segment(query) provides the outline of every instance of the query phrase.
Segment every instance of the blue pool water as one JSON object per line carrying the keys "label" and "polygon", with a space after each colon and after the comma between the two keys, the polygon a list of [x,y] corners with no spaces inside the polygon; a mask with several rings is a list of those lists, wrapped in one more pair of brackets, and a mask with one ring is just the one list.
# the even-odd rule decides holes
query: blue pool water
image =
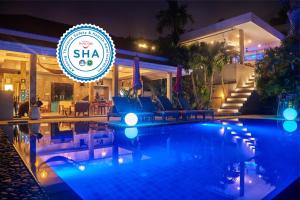
{"label": "blue pool water", "polygon": [[229,121],[203,122],[175,125],[138,128],[110,128],[102,124],[81,122],[77,123],[63,123],[24,125],[12,125],[10,137],[16,148],[42,185],[46,187],[62,182],[82,199],[208,199],[270,199],[285,188],[296,179],[300,177],[300,122],[287,122],[271,120],[227,120]]}

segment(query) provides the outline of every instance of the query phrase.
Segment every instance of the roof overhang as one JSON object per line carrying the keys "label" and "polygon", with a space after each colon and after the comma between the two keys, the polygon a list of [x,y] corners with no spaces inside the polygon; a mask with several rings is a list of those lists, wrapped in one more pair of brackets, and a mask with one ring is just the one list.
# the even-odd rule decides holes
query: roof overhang
{"label": "roof overhang", "polygon": [[285,38],[285,36],[270,25],[260,18],[251,12],[250,12],[245,14],[225,20],[208,26],[203,28],[188,32],[182,35],[180,39],[181,44],[189,44],[207,37],[237,29],[243,29],[247,36],[255,38],[260,37],[264,37],[270,40],[279,41]]}
{"label": "roof overhang", "polygon": [[[35,54],[47,56],[56,57],[56,49],[54,48],[38,46],[39,45],[32,45],[15,42],[7,41],[0,40],[0,50],[4,50],[18,52],[31,54]],[[176,67],[171,65],[159,64],[150,62],[140,61],[140,67],[146,69],[169,73],[176,74]],[[123,58],[119,58],[117,57],[114,64],[119,65],[130,67],[134,66],[134,61],[133,59]],[[122,51],[126,51],[122,53],[133,53],[133,52],[125,50]],[[142,56],[144,55],[138,54],[133,54],[136,56]]]}

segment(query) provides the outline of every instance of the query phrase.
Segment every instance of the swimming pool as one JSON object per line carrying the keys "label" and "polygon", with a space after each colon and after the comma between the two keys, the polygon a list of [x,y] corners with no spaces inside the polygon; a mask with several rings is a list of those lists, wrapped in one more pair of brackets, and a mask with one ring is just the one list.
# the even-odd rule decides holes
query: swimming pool
{"label": "swimming pool", "polygon": [[24,124],[19,124],[2,127],[8,135],[21,157],[39,182],[48,191],[51,196],[65,196],[72,195],[84,199],[237,199],[241,197],[245,199],[270,199],[285,188],[293,181],[300,176],[300,140],[299,121],[291,124],[282,121],[268,120],[234,120],[210,122],[202,122],[163,126],[131,128],[113,128],[103,124],[93,122]]}

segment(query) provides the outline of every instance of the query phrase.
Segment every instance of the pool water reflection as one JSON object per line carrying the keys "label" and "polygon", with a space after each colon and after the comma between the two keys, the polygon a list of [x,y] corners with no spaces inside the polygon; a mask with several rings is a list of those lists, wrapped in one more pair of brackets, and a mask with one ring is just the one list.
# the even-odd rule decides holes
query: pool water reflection
{"label": "pool water reflection", "polygon": [[231,120],[212,122],[138,128],[132,127],[128,129],[120,128],[110,128],[103,124],[82,122],[73,123],[29,124],[12,125],[4,128],[8,134],[11,141],[29,168],[43,186],[47,187],[64,182],[78,195],[84,199],[222,199],[235,198],[254,199],[271,198],[283,189],[300,175],[300,163],[299,159],[300,147],[300,137],[299,130],[287,131],[283,121],[263,120]]}

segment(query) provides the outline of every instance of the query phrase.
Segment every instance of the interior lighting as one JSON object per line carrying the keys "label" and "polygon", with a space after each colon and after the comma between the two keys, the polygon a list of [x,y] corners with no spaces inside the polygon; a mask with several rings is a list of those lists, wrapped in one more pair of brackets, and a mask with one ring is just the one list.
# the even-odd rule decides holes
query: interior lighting
{"label": "interior lighting", "polygon": [[11,84],[5,84],[4,86],[4,90],[7,91],[13,91],[13,85]]}

